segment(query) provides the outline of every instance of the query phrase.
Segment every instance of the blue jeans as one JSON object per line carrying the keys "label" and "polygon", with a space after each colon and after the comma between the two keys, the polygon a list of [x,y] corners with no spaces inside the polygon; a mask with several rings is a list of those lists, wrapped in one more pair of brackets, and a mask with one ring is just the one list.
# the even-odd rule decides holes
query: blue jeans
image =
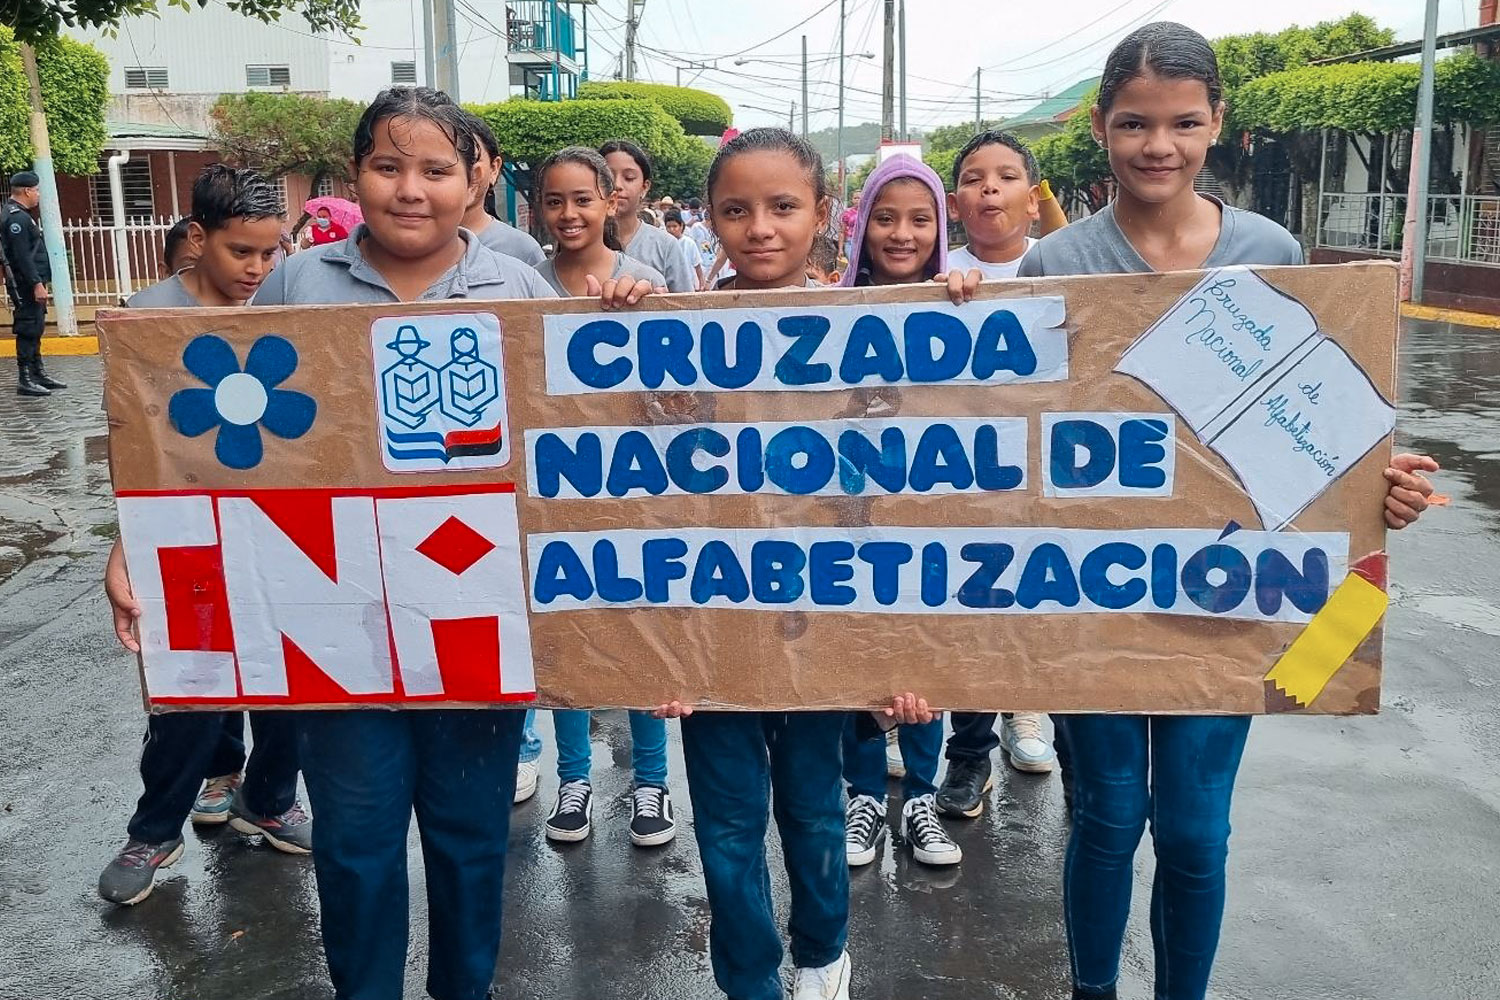
{"label": "blue jeans", "polygon": [[711,913],[710,954],[716,982],[731,1000],[785,1000],[779,969],[783,952],[773,907],[765,844],[770,814],[773,808],[790,883],[791,903],[789,926],[792,958],[796,967],[822,967],[838,960],[846,945],[849,906],[840,749],[846,714],[831,712],[764,713],[698,712],[682,720],[682,738],[695,829]]}
{"label": "blue jeans", "polygon": [[1075,989],[1082,995],[1108,992],[1115,986],[1130,903],[1133,857],[1149,819],[1157,861],[1150,908],[1156,972],[1155,1000],[1204,1000],[1219,936],[1225,902],[1230,805],[1235,778],[1249,732],[1250,716],[1057,715],[1053,718],[1066,739],[1073,785],[1073,823],[1065,861],[1064,905]]}
{"label": "blue jeans", "polygon": [[501,905],[512,796],[524,713],[516,710],[356,710],[304,712],[299,729],[304,775],[316,818],[314,857],[326,957],[337,1000],[401,1000],[409,934],[407,858],[407,834],[414,811],[421,841],[429,908],[429,995],[440,1000],[484,1000],[492,983],[501,940]]}
{"label": "blue jeans", "polygon": [[[666,732],[665,720],[656,718],[646,711],[631,711],[629,715],[632,743],[632,763],[636,786],[652,786],[665,788],[667,783]],[[589,710],[552,710],[557,745],[559,782],[590,779],[592,748],[589,736]]]}
{"label": "blue jeans", "polygon": [[521,747],[519,757],[520,762],[531,762],[536,760],[540,757],[543,745],[541,738],[535,727],[536,709],[528,709],[525,714]]}
{"label": "blue jeans", "polygon": [[132,839],[158,844],[179,837],[204,780],[245,770],[241,794],[246,808],[262,816],[276,816],[288,810],[295,800],[298,768],[296,712],[262,710],[250,713],[254,743],[246,766],[243,712],[183,711],[150,715],[140,764],[143,792],[126,830]]}
{"label": "blue jeans", "polygon": [[[943,745],[943,720],[939,718],[925,724],[897,726],[898,741],[906,772],[902,780],[903,795],[906,800],[936,793],[936,777]],[[886,774],[885,740],[881,738],[859,740],[855,739],[855,716],[851,714],[847,719],[843,744],[844,752],[843,776],[849,784],[849,796],[867,795],[883,803],[886,799]]]}

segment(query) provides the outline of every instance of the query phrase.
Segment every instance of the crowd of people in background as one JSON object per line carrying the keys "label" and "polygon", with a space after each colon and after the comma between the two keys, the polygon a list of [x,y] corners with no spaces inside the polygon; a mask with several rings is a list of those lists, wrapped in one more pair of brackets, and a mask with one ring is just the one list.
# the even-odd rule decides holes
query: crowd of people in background
{"label": "crowd of people in background", "polygon": [[[353,136],[353,186],[364,219],[344,235],[319,212],[303,249],[291,253],[273,188],[251,170],[210,166],[196,182],[191,216],[167,238],[165,280],[131,298],[129,307],[403,303],[419,299],[588,297],[613,310],[665,293],[938,282],[961,304],[988,278],[1302,262],[1298,243],[1275,223],[1195,192],[1192,182],[1223,122],[1214,50],[1185,26],[1159,22],[1134,31],[1109,56],[1093,121],[1119,184],[1118,198],[1101,213],[1066,225],[1024,143],[1000,131],[979,132],[957,156],[949,183],[913,157],[888,158],[842,212],[832,202],[822,160],[806,140],[778,128],[749,129],[721,145],[702,193],[656,198],[650,156],[628,140],[559,150],[532,171],[534,220],[547,246],[486,213],[501,155],[483,122],[432,89],[392,88],[372,101]],[[719,989],[736,1000],[782,1000],[782,933],[773,913],[765,840],[774,817],[791,888],[790,940],[796,1000],[838,1000],[850,996],[849,869],[870,863],[886,828],[890,777],[901,778],[901,844],[922,864],[951,867],[964,857],[944,825],[979,816],[994,782],[991,755],[999,747],[1018,773],[1045,775],[1061,763],[1071,825],[1062,898],[1074,997],[1113,998],[1130,904],[1132,860],[1150,817],[1158,863],[1151,908],[1159,1000],[1203,1000],[1225,905],[1228,810],[1248,717],[1059,716],[1056,754],[1039,715],[952,714],[951,735],[922,698],[905,691],[876,713],[698,711],[677,701],[632,714],[631,842],[661,850],[678,831],[667,783],[667,721],[679,718],[693,823],[711,913],[710,960]],[[158,871],[182,855],[184,823],[228,823],[292,854],[311,850],[318,884],[325,954],[338,998],[393,1000],[401,995],[408,941],[406,834],[414,813],[420,833],[430,907],[428,993],[439,1000],[480,1000],[495,978],[511,806],[536,794],[541,743],[532,712],[492,710],[253,712],[254,749],[246,761],[239,713],[152,715],[140,768],[144,790],[122,846],[99,879],[100,894],[121,905],[145,900]],[[573,843],[591,835],[593,802],[588,712],[556,710],[557,794],[545,822],[548,839]],[[1426,506],[1430,458],[1398,455],[1387,471],[1386,520],[1393,529],[1412,523]],[[137,605],[118,544],[105,574],[117,636],[135,650]],[[294,797],[300,768],[317,826]],[[963,247],[948,248],[950,214],[968,235]]]}

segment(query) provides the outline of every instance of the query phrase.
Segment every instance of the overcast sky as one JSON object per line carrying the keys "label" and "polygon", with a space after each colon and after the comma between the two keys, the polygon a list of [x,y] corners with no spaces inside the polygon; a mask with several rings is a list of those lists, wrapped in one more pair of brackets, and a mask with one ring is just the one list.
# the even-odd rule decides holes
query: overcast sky
{"label": "overcast sky", "polygon": [[[1070,0],[1025,4],[1007,0],[912,0],[907,4],[908,124],[915,129],[974,118],[975,67],[980,67],[985,117],[1014,113],[1099,71],[1111,45],[1141,23],[1164,19],[1184,22],[1210,37],[1257,30],[1276,31],[1294,23],[1307,25],[1362,10],[1404,39],[1421,36],[1423,0],[1251,0],[1239,2],[1192,0]],[[677,66],[686,60],[717,63],[715,70],[682,69],[682,82],[714,91],[732,103],[737,126],[786,123],[790,101],[800,101],[800,37],[808,35],[811,129],[836,124],[838,0],[646,0],[639,36],[638,79],[675,84]],[[880,120],[882,0],[846,0],[847,123]],[[596,78],[613,76],[623,44],[625,0],[602,0],[590,9],[591,73]],[[1440,0],[1440,32],[1476,26],[1480,0]],[[942,18],[916,13],[941,9]]]}

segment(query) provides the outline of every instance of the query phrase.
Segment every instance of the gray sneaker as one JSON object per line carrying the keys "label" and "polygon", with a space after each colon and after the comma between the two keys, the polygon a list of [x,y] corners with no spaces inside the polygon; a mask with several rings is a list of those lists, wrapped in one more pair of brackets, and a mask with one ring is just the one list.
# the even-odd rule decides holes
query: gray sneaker
{"label": "gray sneaker", "polygon": [[128,906],[140,903],[151,894],[158,869],[170,866],[180,858],[183,852],[183,840],[179,837],[167,842],[152,844],[130,839],[101,874],[98,884],[99,894],[107,901]]}
{"label": "gray sneaker", "polygon": [[276,816],[261,816],[249,811],[244,804],[242,793],[237,791],[230,808],[230,826],[239,832],[263,836],[272,847],[289,854],[304,855],[311,853],[312,847],[313,821],[296,801],[288,810]]}

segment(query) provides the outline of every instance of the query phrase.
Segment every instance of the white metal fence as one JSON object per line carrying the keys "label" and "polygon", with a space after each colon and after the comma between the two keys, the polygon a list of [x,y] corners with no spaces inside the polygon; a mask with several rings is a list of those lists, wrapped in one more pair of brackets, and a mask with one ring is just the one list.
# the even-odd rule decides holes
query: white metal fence
{"label": "white metal fence", "polygon": [[162,253],[165,236],[176,220],[169,217],[131,217],[126,220],[122,250],[128,263],[129,287],[123,287],[117,273],[115,228],[95,220],[66,220],[63,227],[75,297],[78,304],[104,306],[118,304],[131,293],[159,280],[163,276]]}
{"label": "white metal fence", "polygon": [[[1321,194],[1317,246],[1400,255],[1408,196],[1391,193],[1326,193]],[[1428,259],[1500,267],[1500,196],[1458,195],[1431,195],[1428,199]]]}

